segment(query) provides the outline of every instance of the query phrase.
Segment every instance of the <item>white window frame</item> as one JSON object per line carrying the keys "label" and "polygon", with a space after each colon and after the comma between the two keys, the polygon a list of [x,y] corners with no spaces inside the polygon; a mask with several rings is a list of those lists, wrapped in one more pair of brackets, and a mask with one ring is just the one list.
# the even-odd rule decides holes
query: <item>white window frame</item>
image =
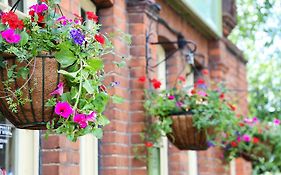
{"label": "white window frame", "polygon": [[[191,175],[198,175],[198,163],[197,152],[195,151],[187,151],[188,161],[188,174]],[[188,87],[192,88],[194,83],[194,74],[192,73],[186,78],[186,81],[185,86]],[[185,72],[190,73],[188,72],[192,72],[192,67],[190,64],[187,64],[185,68]]]}
{"label": "white window frame", "polygon": [[[80,175],[98,175],[98,150],[98,139],[91,134],[87,134],[87,135],[81,137],[80,140]],[[96,7],[94,3],[89,0],[81,0],[80,3],[80,9],[82,9],[85,11],[90,11],[94,12],[96,11]]]}
{"label": "white window frame", "polygon": [[[164,61],[166,57],[165,51],[162,45],[157,45],[157,58],[158,62],[163,61],[162,63],[159,64],[157,68],[157,76],[159,80],[160,80],[162,84],[161,85],[160,90],[162,90],[166,89],[167,78],[166,77],[166,61]],[[160,175],[168,175],[168,141],[167,137],[163,137],[161,138],[160,157]]]}
{"label": "white window frame", "polygon": [[230,163],[230,175],[236,175],[236,159],[233,159]]}

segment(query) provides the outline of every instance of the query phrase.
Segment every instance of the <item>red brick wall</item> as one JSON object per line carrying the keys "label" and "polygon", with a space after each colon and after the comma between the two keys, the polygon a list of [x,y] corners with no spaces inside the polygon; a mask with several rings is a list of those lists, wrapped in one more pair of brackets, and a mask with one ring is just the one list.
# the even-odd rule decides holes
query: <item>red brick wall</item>
{"label": "red brick wall", "polygon": [[[158,14],[148,6],[156,1],[150,0],[130,0],[128,4],[123,0],[115,0],[113,6],[108,8],[98,8],[98,14],[103,27],[101,32],[106,33],[121,31],[132,34],[132,46],[129,47],[120,40],[116,38],[113,42],[116,48],[117,53],[130,56],[127,67],[123,69],[119,70],[112,64],[112,60],[120,59],[115,55],[106,57],[106,69],[115,72],[107,81],[119,81],[120,85],[111,92],[116,94],[125,98],[125,102],[119,105],[111,104],[105,114],[110,118],[111,124],[105,128],[105,133],[100,145],[101,149],[101,171],[102,175],[143,175],[147,174],[145,163],[134,158],[133,148],[136,146],[143,146],[139,133],[143,130],[144,126],[145,116],[143,106],[144,95],[143,90],[146,86],[138,82],[138,78],[146,74],[146,45],[146,32],[149,30],[153,34],[150,40],[154,42],[164,39],[171,41],[177,40],[177,35],[169,30],[163,24],[157,24],[154,17]],[[238,50],[226,41],[225,39],[212,41],[208,39],[195,29],[182,17],[162,0],[156,0],[162,7],[159,16],[167,22],[173,29],[182,33],[185,38],[194,41],[198,46],[198,53],[204,56],[204,66],[210,70],[210,78],[214,80],[225,80],[229,88],[238,89],[247,89],[246,72],[245,64],[242,60]],[[49,175],[49,172],[53,172],[52,175],[79,175],[79,143],[71,143],[67,142],[64,136],[51,136],[48,141],[43,141],[42,151],[43,153],[43,175]],[[227,170],[221,160],[221,151],[213,148],[206,151],[198,152],[198,170],[200,175],[220,175],[229,174],[229,170]],[[169,144],[169,175],[188,175],[188,159],[186,151],[180,151],[171,144]],[[168,87],[176,79],[182,63],[178,52],[173,58],[167,61],[167,73]],[[72,12],[79,13],[79,0],[62,0],[64,13],[68,16],[71,16]],[[250,175],[250,164],[239,158],[236,168],[237,175]],[[237,104],[242,107],[241,113],[247,113],[247,101],[245,97],[246,92],[238,92]],[[155,54],[155,47],[150,47],[153,62],[156,62]],[[173,48],[165,48],[167,52]]]}

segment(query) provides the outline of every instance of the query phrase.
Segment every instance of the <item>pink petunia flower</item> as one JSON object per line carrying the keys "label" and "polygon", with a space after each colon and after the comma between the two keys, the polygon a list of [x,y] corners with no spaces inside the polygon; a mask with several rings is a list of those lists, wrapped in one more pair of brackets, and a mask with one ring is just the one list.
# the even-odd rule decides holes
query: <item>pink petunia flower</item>
{"label": "pink petunia flower", "polygon": [[71,106],[70,106],[68,102],[58,102],[55,106],[55,113],[58,115],[62,116],[62,117],[67,119],[73,112],[73,110]]}
{"label": "pink petunia flower", "polygon": [[242,136],[243,141],[248,142],[252,141],[251,140],[251,137],[249,135],[245,134]]}
{"label": "pink petunia flower", "polygon": [[89,121],[95,122],[96,120],[97,115],[96,112],[92,111],[94,112],[92,112],[88,115],[86,115],[86,120]]}
{"label": "pink petunia flower", "polygon": [[175,96],[173,95],[169,95],[168,98],[170,100],[174,100],[175,98]]}
{"label": "pink petunia flower", "polygon": [[197,94],[203,97],[206,97],[207,95],[207,93],[203,91],[198,91]]}
{"label": "pink petunia flower", "polygon": [[73,121],[78,124],[80,124],[78,125],[82,128],[86,128],[88,125],[88,123],[89,121],[94,122],[96,121],[96,112],[91,112],[89,115],[81,114],[78,113],[74,116]]}
{"label": "pink petunia flower", "polygon": [[14,29],[8,29],[1,32],[2,39],[3,38],[9,43],[19,43],[19,42],[21,38],[19,34],[16,34]]}
{"label": "pink petunia flower", "polygon": [[275,118],[273,121],[273,122],[276,126],[280,125],[280,120]]}
{"label": "pink petunia flower", "polygon": [[79,124],[81,128],[86,128],[88,124],[86,119],[86,115],[84,114],[78,114],[78,113],[74,116],[73,120],[74,122]]}
{"label": "pink petunia flower", "polygon": [[36,11],[34,12],[38,14],[43,12],[47,10],[48,10],[48,6],[45,4],[35,4],[37,5],[33,5],[30,7],[29,8],[29,9]]}
{"label": "pink petunia flower", "polygon": [[51,95],[62,95],[63,93],[63,89],[64,83],[62,82],[60,82],[57,87],[57,89],[52,92]]}

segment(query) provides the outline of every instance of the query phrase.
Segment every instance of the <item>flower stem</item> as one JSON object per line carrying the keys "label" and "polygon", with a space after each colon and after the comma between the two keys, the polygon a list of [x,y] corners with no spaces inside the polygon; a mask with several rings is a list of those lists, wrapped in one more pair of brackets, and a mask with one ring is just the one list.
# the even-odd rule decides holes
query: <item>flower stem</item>
{"label": "flower stem", "polygon": [[80,75],[81,73],[80,77],[80,81],[79,84],[80,82],[79,86],[78,95],[76,102],[74,106],[74,110],[76,110],[78,105],[81,93],[82,89],[83,78],[82,74],[83,64],[82,58],[80,61]]}

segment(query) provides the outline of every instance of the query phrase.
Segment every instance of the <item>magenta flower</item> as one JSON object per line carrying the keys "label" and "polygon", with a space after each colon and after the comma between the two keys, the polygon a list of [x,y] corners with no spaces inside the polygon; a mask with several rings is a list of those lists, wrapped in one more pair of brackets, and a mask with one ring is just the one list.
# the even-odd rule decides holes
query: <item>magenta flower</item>
{"label": "magenta flower", "polygon": [[95,122],[96,120],[97,115],[96,112],[92,111],[94,112],[92,112],[88,115],[86,115],[86,120],[89,121]]}
{"label": "magenta flower", "polygon": [[174,100],[175,98],[175,96],[171,95],[169,95],[168,98],[170,100]]}
{"label": "magenta flower", "polygon": [[251,140],[251,137],[249,135],[245,134],[242,136],[243,141],[248,142],[252,141]]}
{"label": "magenta flower", "polygon": [[198,91],[197,94],[203,97],[206,97],[207,95],[207,93],[203,91]]}
{"label": "magenta flower", "polygon": [[239,135],[237,138],[237,142],[241,142],[241,137]]}
{"label": "magenta flower", "polygon": [[67,119],[73,112],[73,110],[71,106],[70,106],[68,102],[58,102],[55,107],[55,113],[58,115],[62,116],[62,117]]}
{"label": "magenta flower", "polygon": [[60,82],[57,87],[57,89],[52,92],[51,95],[62,95],[63,93],[63,89],[64,83],[62,82]]}
{"label": "magenta flower", "polygon": [[273,122],[276,126],[280,125],[280,120],[275,118]]}
{"label": "magenta flower", "polygon": [[48,10],[48,6],[45,4],[35,4],[37,5],[33,5],[30,7],[28,8],[33,10],[38,14],[39,14],[47,10]]}
{"label": "magenta flower", "polygon": [[77,113],[74,117],[73,120],[76,124],[77,122],[81,128],[86,128],[88,126],[88,122],[90,121],[94,122],[96,119],[96,112],[92,112],[88,115],[82,114]]}
{"label": "magenta flower", "polygon": [[77,113],[74,117],[73,120],[74,122],[79,124],[81,128],[86,128],[88,124],[86,119],[86,115],[85,114],[81,114]]}
{"label": "magenta flower", "polygon": [[14,29],[8,29],[1,32],[2,39],[3,38],[9,43],[19,43],[19,42],[21,38],[19,34],[16,34]]}

